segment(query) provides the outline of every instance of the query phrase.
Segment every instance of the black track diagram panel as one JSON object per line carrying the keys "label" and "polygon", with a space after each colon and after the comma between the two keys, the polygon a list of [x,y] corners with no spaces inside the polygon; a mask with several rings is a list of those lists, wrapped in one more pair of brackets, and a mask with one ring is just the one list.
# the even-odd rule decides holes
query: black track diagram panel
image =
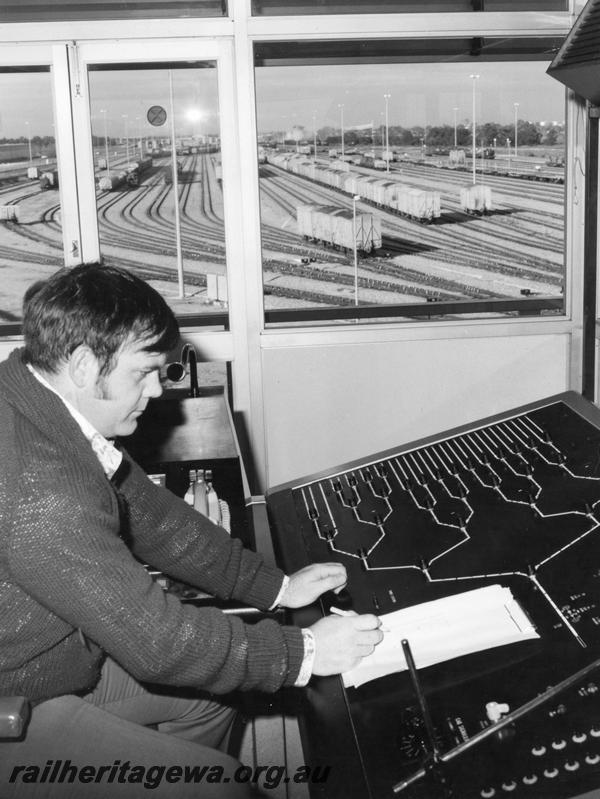
{"label": "black track diagram panel", "polygon": [[[430,757],[419,710],[406,672],[392,675],[346,690],[338,678],[318,681],[308,692],[305,713],[306,735],[348,776],[339,796],[491,797],[496,796],[573,797],[600,786],[600,736],[589,732],[595,723],[600,726],[600,672],[591,667],[600,656],[600,411],[571,391],[465,427],[274,488],[266,494],[275,538],[282,564],[289,572],[314,561],[339,561],[348,569],[348,586],[341,597],[327,597],[320,608],[300,614],[296,620],[305,625],[336,602],[360,612],[382,613],[496,583],[509,588],[535,626],[541,638],[448,661],[422,670],[419,675],[430,706],[440,752],[448,752],[491,726],[485,706],[495,700],[513,711],[585,668],[586,685],[569,687],[578,698],[577,712],[561,714],[550,724],[551,701],[531,711],[503,733],[501,745],[490,734],[485,741],[410,784],[410,778]],[[562,749],[554,736],[562,723],[569,744]],[[539,739],[538,754],[532,753],[528,738]],[[328,797],[337,795],[330,784]]]}

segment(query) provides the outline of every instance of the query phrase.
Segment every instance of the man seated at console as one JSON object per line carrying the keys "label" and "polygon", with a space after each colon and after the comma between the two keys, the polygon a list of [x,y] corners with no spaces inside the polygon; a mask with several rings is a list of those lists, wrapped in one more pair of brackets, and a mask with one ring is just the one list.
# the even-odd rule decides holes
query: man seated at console
{"label": "man seated at console", "polygon": [[[57,271],[50,279],[34,284],[25,295],[23,318],[24,348],[15,350],[0,367],[0,695],[25,695],[32,701],[32,715],[24,740],[0,743],[0,795],[4,797],[135,797],[153,794],[162,797],[246,797],[249,786],[235,777],[240,763],[225,753],[234,712],[221,697],[237,689],[273,692],[285,686],[305,685],[311,676],[342,673],[370,653],[382,637],[376,615],[327,616],[305,630],[268,619],[250,625],[215,608],[195,608],[166,593],[149,576],[142,562],[223,599],[232,599],[262,609],[300,607],[313,602],[325,591],[342,589],[347,579],[342,564],[314,564],[287,577],[167,490],[153,484],[115,440],[133,433],[149,399],[161,395],[159,372],[180,337],[176,320],[162,297],[145,282],[122,270],[95,264]],[[194,784],[186,784],[186,768],[210,766]]]}

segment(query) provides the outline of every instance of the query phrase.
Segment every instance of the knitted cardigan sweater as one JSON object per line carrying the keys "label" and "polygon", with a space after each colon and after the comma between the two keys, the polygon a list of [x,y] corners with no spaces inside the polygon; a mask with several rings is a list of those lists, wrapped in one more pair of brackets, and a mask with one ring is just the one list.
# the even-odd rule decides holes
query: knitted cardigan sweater
{"label": "knitted cardigan sweater", "polygon": [[18,349],[0,367],[0,695],[23,694],[35,702],[66,693],[85,693],[96,685],[105,652],[138,680],[177,686],[194,686],[217,694],[240,688],[273,691],[296,682],[304,654],[301,630],[267,619],[251,626],[214,608],[198,609],[166,593],[149,577],[140,560],[223,599],[232,598],[266,610],[275,601],[284,575],[169,492],[153,484],[126,453],[116,476],[109,480],[78,426],[59,399],[29,374]]}

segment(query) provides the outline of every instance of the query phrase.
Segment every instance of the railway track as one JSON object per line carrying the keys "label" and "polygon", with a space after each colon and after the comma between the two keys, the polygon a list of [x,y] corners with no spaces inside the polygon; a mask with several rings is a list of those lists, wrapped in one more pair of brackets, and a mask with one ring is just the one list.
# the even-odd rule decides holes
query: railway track
{"label": "railway track", "polygon": [[[467,269],[482,269],[493,273],[547,285],[549,289],[562,286],[562,265],[541,257],[529,238],[513,237],[509,223],[494,225],[490,231],[489,218],[479,219],[462,214],[455,215],[454,222],[464,222],[460,229],[450,224],[437,224],[426,226],[402,218],[384,209],[378,209],[382,220],[382,228],[386,238],[386,247],[393,254],[404,255],[413,254],[417,249],[426,254],[427,259],[440,264],[447,263]],[[351,208],[351,202],[346,194],[331,187],[325,187],[301,176],[271,167],[285,177],[275,183],[269,181],[269,192],[271,197],[277,201],[274,184],[280,193],[282,210],[291,214],[295,208],[296,201],[304,198],[297,186],[306,185],[318,185],[320,201],[343,207]],[[359,205],[369,208],[375,207],[362,201]]]}
{"label": "railway track", "polygon": [[[453,186],[465,185],[465,174],[449,174],[445,194],[445,223],[425,226],[379,210],[384,222],[384,249],[395,258],[362,259],[357,267],[359,288],[378,297],[374,302],[393,302],[393,295],[441,299],[503,297],[507,294],[478,284],[470,272],[476,270],[536,284],[551,291],[562,285],[562,240],[547,233],[559,226],[563,187],[527,182],[528,198],[541,204],[537,211],[516,205],[520,188],[507,179],[497,178],[495,188],[504,192],[498,213],[482,219],[464,215],[452,194]],[[338,251],[300,241],[295,230],[296,206],[307,203],[331,204],[351,209],[352,199],[332,189],[269,166],[261,166],[261,201],[268,204],[272,212],[263,217],[262,234],[265,272],[298,278],[297,286],[277,286],[270,280],[269,293],[315,302],[315,290],[307,284],[319,281],[323,303],[340,304],[339,287],[347,289],[353,282],[351,257]],[[97,193],[100,236],[107,258],[152,279],[174,282],[177,278],[174,267],[155,262],[176,257],[173,193],[161,178],[165,163],[158,161],[154,169],[143,175],[139,188]],[[226,263],[221,185],[217,182],[214,161],[209,155],[186,157],[183,171],[193,179],[179,182],[179,201],[182,251],[186,264],[186,283],[202,287],[206,285],[206,269],[212,264],[224,271]],[[18,247],[7,247],[3,254],[12,261],[61,265],[62,236],[59,222],[60,206],[55,202],[40,213],[38,225],[12,225],[11,232],[28,241],[21,252]],[[24,205],[39,198],[40,191],[25,185],[0,188],[0,197]],[[402,172],[390,174],[391,179],[431,182],[440,170],[402,166]],[[436,267],[450,264],[465,275],[449,277],[437,272]],[[414,255],[431,263],[432,271],[424,271],[410,263]],[[57,255],[35,254],[35,242],[56,250]],[[284,220],[278,227],[274,219]]]}

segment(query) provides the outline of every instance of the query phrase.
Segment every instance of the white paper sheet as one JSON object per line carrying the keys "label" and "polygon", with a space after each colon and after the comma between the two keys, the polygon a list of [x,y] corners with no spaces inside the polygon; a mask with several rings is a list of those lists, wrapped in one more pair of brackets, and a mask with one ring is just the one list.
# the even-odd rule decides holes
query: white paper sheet
{"label": "white paper sheet", "polygon": [[357,687],[376,678],[407,669],[401,641],[408,640],[417,669],[457,657],[502,645],[540,637],[509,589],[498,585],[493,585],[413,606],[381,616],[384,638],[371,655],[362,659],[358,666],[343,674],[344,685]]}

